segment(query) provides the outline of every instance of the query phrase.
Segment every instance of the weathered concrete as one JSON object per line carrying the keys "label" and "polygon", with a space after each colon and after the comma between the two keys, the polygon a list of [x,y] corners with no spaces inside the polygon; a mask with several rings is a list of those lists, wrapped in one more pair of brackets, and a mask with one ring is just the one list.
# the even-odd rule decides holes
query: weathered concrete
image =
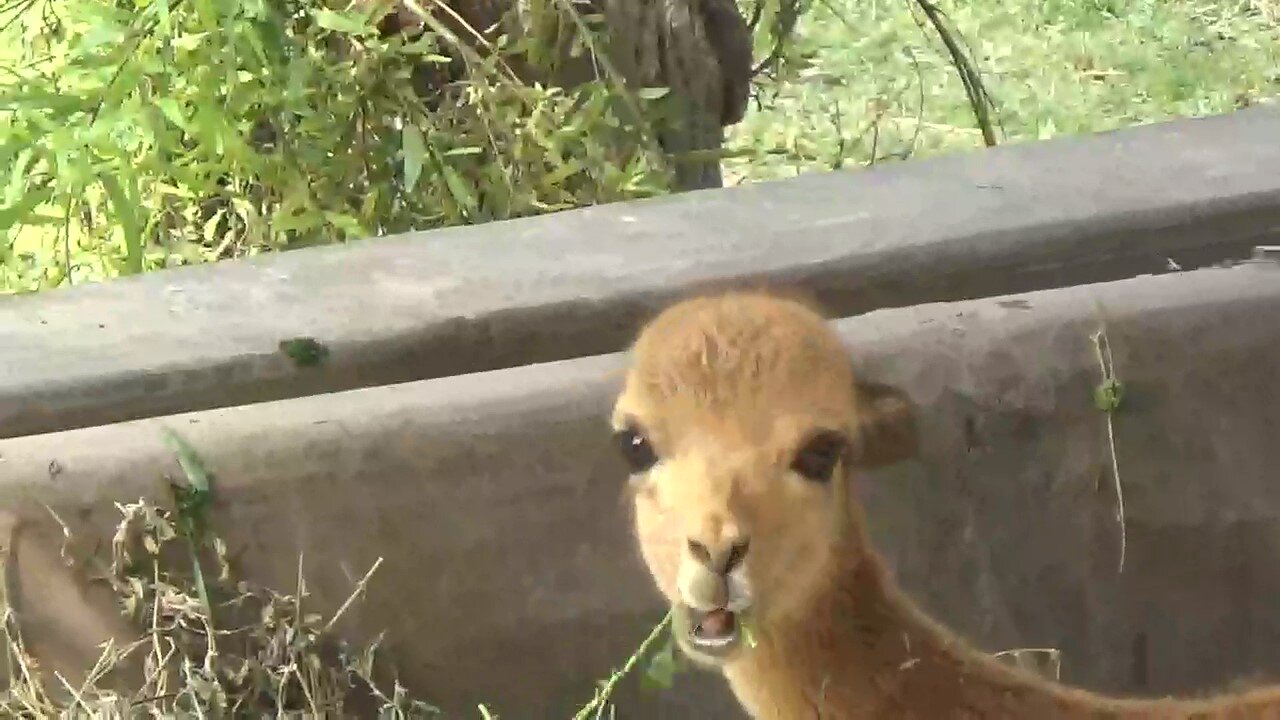
{"label": "weathered concrete", "polygon": [[[1258,108],[1226,116],[1143,127],[1085,138],[1003,147],[995,150],[609,206],[505,222],[267,256],[0,301],[0,438],[143,417],[483,370],[618,350],[655,304],[707,283],[764,278],[811,288],[835,313],[850,315],[881,307],[984,296],[1164,272],[1171,258],[1186,267],[1248,254],[1248,248],[1280,238],[1280,109]],[[277,350],[280,340],[311,336],[332,347],[325,368],[298,369]]]}
{"label": "weathered concrete", "polygon": [[[992,299],[876,312],[838,324],[866,377],[904,386],[921,408],[922,456],[865,481],[874,533],[910,590],[948,622],[992,650],[1024,645],[1060,647],[1065,679],[1099,688],[1153,693],[1202,689],[1254,671],[1280,675],[1280,576],[1273,571],[1280,552],[1280,380],[1280,264],[1261,263]],[[179,429],[199,448],[218,478],[217,527],[252,578],[291,589],[300,551],[319,607],[333,608],[376,557],[386,557],[365,604],[352,616],[354,632],[385,630],[402,675],[413,690],[471,717],[481,701],[508,717],[563,717],[639,640],[662,610],[628,537],[620,460],[614,455],[604,420],[623,358],[613,355],[0,441],[0,507],[46,537],[17,544],[16,573],[27,625],[81,644],[97,639],[88,622],[65,626],[79,599],[53,586],[66,573],[53,556],[58,538],[44,502],[81,532],[113,522],[112,501],[162,493],[162,473],[178,471],[159,440],[162,424]],[[1127,504],[1128,563],[1122,576],[1116,572],[1118,538],[1102,417],[1090,397],[1099,377],[1090,336],[1099,326],[1095,302],[1101,303],[1127,399],[1114,427]],[[736,717],[718,681],[701,675],[661,701],[627,688],[618,717]]]}

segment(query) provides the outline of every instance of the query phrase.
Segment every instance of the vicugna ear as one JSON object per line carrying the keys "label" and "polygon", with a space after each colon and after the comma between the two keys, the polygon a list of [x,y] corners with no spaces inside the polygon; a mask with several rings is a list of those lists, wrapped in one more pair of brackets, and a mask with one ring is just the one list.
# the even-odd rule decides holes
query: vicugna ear
{"label": "vicugna ear", "polygon": [[858,406],[858,419],[853,446],[853,463],[861,469],[873,469],[915,457],[919,449],[919,442],[914,407],[906,394],[899,389],[883,384],[859,381],[855,383]]}

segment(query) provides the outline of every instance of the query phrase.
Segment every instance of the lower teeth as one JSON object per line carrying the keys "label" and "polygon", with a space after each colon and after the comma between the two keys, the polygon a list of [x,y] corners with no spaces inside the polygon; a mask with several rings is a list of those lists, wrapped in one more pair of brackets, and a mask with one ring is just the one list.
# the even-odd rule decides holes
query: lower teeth
{"label": "lower teeth", "polygon": [[711,638],[700,636],[697,639],[698,643],[703,645],[720,646],[729,643],[733,638],[733,636],[723,636]]}

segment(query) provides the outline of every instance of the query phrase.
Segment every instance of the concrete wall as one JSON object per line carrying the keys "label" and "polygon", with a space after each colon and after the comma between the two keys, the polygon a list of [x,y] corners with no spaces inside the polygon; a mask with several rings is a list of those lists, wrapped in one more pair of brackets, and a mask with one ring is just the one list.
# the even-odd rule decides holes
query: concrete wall
{"label": "concrete wall", "polygon": [[[1172,261],[1187,268],[1247,254],[1250,247],[1280,239],[1280,109],[1261,107],[1219,117],[1166,123],[1083,138],[1021,145],[922,161],[592,208],[548,216],[298,251],[0,301],[0,438],[151,416],[491,369],[620,350],[643,315],[672,296],[709,283],[756,277],[810,288],[835,312],[847,316],[878,308],[993,295],[1165,272]],[[323,368],[297,368],[278,351],[278,343],[302,335],[330,344],[332,354]]]}
{"label": "concrete wall", "polygon": [[[1280,578],[1273,570],[1280,551],[1280,386],[1274,370],[1280,347],[1280,266],[1266,262],[980,300],[877,311],[837,323],[865,376],[902,385],[921,407],[922,457],[865,479],[873,532],[905,583],[933,611],[990,650],[1032,644],[1062,647],[1065,679],[1093,687],[1147,693],[1199,690],[1252,671],[1280,675]],[[163,495],[162,474],[177,470],[158,433],[167,424],[194,442],[219,480],[215,523],[254,581],[292,588],[300,551],[319,606],[333,608],[378,555],[386,561],[352,620],[354,634],[387,630],[393,657],[412,690],[470,717],[483,701],[506,717],[561,717],[591,695],[593,682],[626,656],[663,611],[631,544],[621,490],[624,472],[610,445],[604,420],[623,357],[603,356],[0,440],[0,507],[31,541],[10,540],[10,567],[27,620],[60,649],[85,646],[110,630],[111,608],[56,588],[80,583],[53,556],[58,537],[45,503],[81,533],[113,523],[112,501]],[[1116,574],[1118,543],[1102,416],[1090,399],[1099,377],[1089,336],[1098,328],[1101,302],[1119,373],[1130,393],[1115,428],[1128,511],[1129,557],[1124,574]],[[661,699],[627,687],[617,717],[738,717],[717,680],[697,676]],[[54,596],[85,603],[74,626],[48,602]]]}

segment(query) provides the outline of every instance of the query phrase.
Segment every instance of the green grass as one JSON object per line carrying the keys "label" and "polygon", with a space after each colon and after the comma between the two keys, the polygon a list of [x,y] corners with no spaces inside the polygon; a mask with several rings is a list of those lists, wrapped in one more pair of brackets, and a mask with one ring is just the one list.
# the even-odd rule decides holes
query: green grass
{"label": "green grass", "polygon": [[[1173,118],[1220,113],[1280,97],[1280,2],[1269,0],[936,0],[968,45],[996,106],[1000,142],[1018,142],[1094,132]],[[917,25],[922,19],[912,0],[813,0],[812,12],[802,20],[796,45],[777,77],[764,81],[760,103],[729,136],[737,156],[726,161],[726,176],[733,182],[769,179],[908,156],[919,157],[981,148],[982,140],[960,81],[936,34]]]}
{"label": "green grass", "polygon": [[[998,141],[1006,143],[1088,133],[1172,118],[1220,113],[1280,97],[1280,0],[934,0],[960,34],[994,100]],[[802,0],[808,9],[780,67],[761,80],[755,104],[744,121],[730,130],[725,172],[728,185],[899,159],[981,149],[983,142],[961,82],[935,31],[924,22],[917,0]],[[116,276],[127,227],[110,219],[93,238],[68,243],[57,241],[63,223],[8,228],[0,239],[0,262],[8,256],[12,278],[0,272],[0,293],[46,288],[63,283],[62,268],[73,269],[78,282]],[[211,249],[188,243],[152,252],[143,269],[251,254],[274,247],[249,239],[244,249],[224,253],[216,242]],[[0,66],[11,66],[17,42],[12,27],[0,34]],[[49,205],[46,215],[59,218],[62,209]],[[8,21],[19,2],[0,13]]]}

